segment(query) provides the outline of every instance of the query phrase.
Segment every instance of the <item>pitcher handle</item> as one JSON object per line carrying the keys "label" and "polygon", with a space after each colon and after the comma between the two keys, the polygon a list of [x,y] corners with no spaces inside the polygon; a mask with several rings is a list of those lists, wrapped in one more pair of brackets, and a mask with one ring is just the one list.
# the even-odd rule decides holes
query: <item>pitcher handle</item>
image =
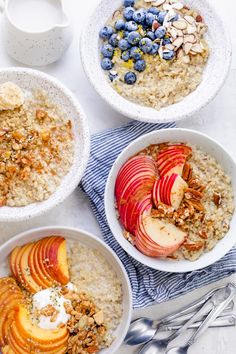
{"label": "pitcher handle", "polygon": [[5,7],[5,0],[0,0],[0,12],[3,12]]}

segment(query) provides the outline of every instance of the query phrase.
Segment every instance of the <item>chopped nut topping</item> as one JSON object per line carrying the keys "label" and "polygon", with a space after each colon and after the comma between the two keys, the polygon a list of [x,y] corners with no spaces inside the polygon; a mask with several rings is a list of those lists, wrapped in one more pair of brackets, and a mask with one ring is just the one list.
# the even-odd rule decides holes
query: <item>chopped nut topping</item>
{"label": "chopped nut topping", "polygon": [[213,196],[213,200],[216,206],[220,206],[222,202],[222,197],[220,193],[216,193],[216,191]]}

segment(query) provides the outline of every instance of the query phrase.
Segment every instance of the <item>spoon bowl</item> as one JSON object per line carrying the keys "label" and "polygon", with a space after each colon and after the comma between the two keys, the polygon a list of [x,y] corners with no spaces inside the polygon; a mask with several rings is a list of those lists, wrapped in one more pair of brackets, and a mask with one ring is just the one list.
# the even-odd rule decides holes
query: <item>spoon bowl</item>
{"label": "spoon bowl", "polygon": [[[140,318],[138,319],[133,321],[130,326],[127,334],[124,340],[126,344],[131,345],[137,345],[150,341],[154,336],[158,328],[158,324],[158,322],[148,318]],[[155,327],[153,322],[157,323]]]}

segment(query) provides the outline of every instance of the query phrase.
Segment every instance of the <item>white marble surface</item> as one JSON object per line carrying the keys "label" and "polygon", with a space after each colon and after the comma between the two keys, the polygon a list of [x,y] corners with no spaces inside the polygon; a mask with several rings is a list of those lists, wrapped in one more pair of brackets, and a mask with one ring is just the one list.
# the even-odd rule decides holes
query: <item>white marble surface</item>
{"label": "white marble surface", "polygon": [[[58,78],[74,92],[84,107],[87,114],[92,134],[107,128],[118,126],[128,121],[128,119],[113,111],[107,104],[103,102],[93,89],[84,75],[80,62],[79,51],[79,33],[87,14],[98,0],[77,1],[73,0],[65,0],[65,7],[74,25],[74,40],[69,50],[60,61],[45,68],[40,69]],[[235,116],[236,106],[236,55],[234,53],[230,74],[224,87],[211,104],[189,120],[181,122],[179,126],[198,130],[206,133],[215,138],[228,148],[236,160],[236,120]],[[38,226],[51,225],[68,225],[83,228],[101,237],[98,225],[91,211],[86,197],[77,189],[65,202],[46,215],[25,222],[9,224],[0,223],[0,243],[21,231]],[[211,329],[190,349],[189,354],[223,354],[235,354],[236,343],[235,328],[227,328],[225,329]],[[190,302],[217,284],[213,284],[173,301],[141,310],[134,311],[133,317],[143,316],[160,317]],[[236,4],[234,0],[227,0],[223,3],[219,0],[209,0],[220,10],[231,31],[233,46],[236,54],[236,44],[235,16]],[[19,66],[20,64],[10,59],[5,53],[1,45],[2,41],[0,37],[0,67]],[[131,354],[137,352],[136,348],[122,346],[116,354]],[[220,284],[227,283],[227,279],[218,282]],[[231,277],[236,283],[236,276]]]}

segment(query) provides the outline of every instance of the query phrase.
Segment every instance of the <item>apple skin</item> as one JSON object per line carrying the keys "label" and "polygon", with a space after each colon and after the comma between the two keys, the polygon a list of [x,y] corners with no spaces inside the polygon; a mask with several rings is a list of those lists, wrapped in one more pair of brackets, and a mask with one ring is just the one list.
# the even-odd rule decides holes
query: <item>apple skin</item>
{"label": "apple skin", "polygon": [[[137,226],[135,238],[135,245],[140,252],[148,256],[153,257],[166,257],[170,255],[176,251],[181,246],[184,241],[186,237],[186,234],[182,233],[181,237],[177,242],[173,236],[173,242],[174,243],[169,246],[164,246],[154,241],[153,240],[148,234],[145,228],[144,223],[145,218],[150,218],[152,219],[150,215],[149,216],[147,212],[142,215],[140,215]],[[165,224],[163,223],[163,225],[167,225]],[[161,221],[158,222],[162,223]]]}
{"label": "apple skin", "polygon": [[152,197],[155,207],[156,205],[157,208],[159,203],[163,203],[169,206],[171,206],[176,210],[178,209],[181,203],[184,196],[184,192],[187,187],[187,183],[177,174],[173,174],[171,175],[165,175],[155,182],[153,189]]}
{"label": "apple skin", "polygon": [[183,144],[173,144],[171,145],[167,145],[161,149],[161,150],[158,155],[157,160],[157,164],[160,175],[161,176],[167,174],[177,173],[182,176],[183,168],[187,158],[192,155],[192,149],[189,147]]}

